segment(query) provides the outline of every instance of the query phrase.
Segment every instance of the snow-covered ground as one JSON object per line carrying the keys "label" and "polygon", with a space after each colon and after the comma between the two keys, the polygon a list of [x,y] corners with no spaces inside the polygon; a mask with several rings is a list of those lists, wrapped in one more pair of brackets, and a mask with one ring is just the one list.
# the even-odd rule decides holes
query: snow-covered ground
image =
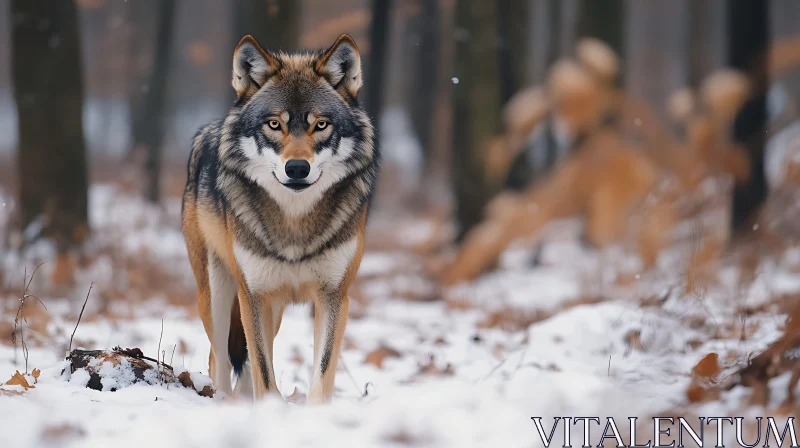
{"label": "snow-covered ground", "polygon": [[[410,300],[434,294],[415,253],[398,249],[374,250],[365,254],[353,313],[347,328],[333,404],[322,406],[299,405],[309,388],[313,330],[307,307],[288,308],[275,345],[275,368],[280,390],[289,403],[273,399],[255,403],[223,397],[205,398],[186,388],[136,384],[114,392],[86,389],[86,377],[63,375],[65,351],[83,299],[43,299],[48,307],[46,326],[37,328],[34,314],[28,319],[29,369],[42,369],[34,389],[24,390],[19,386],[0,386],[0,447],[66,446],[83,447],[106,446],[126,447],[389,446],[519,447],[542,446],[531,417],[580,416],[647,417],[692,407],[685,398],[693,366],[708,353],[718,353],[723,372],[728,373],[780,335],[786,317],[767,304],[777,296],[800,291],[800,251],[787,252],[783,258],[762,263],[757,280],[742,291],[735,266],[721,266],[714,287],[697,294],[682,294],[675,278],[647,274],[635,277],[623,287],[605,279],[613,266],[628,266],[623,254],[589,252],[572,239],[563,238],[545,245],[535,268],[507,253],[503,269],[474,283],[445,291],[434,301]],[[99,287],[89,298],[90,305],[109,294],[113,312],[86,315],[75,333],[75,345],[86,348],[137,347],[154,357],[160,344],[169,364],[207,374],[208,340],[194,310],[159,298],[144,301],[118,300]],[[94,214],[95,229],[125,226],[120,217],[137,217],[137,230],[119,241],[119,246],[136,254],[146,250],[182,270],[180,234],[172,221],[148,220],[120,200],[110,200],[111,191],[94,188],[91,200],[104,202],[111,214]],[[747,390],[736,388],[719,401],[701,405],[722,415],[737,415],[746,409]],[[26,367],[19,347],[0,343],[0,382]],[[97,267],[99,259],[78,276],[81,280],[111,275]],[[8,296],[1,311],[8,314],[19,297]],[[775,388],[770,405],[776,407],[786,394]],[[515,326],[492,318],[502,312],[507,320],[521,316]],[[737,319],[743,309],[749,310],[746,323]]]}

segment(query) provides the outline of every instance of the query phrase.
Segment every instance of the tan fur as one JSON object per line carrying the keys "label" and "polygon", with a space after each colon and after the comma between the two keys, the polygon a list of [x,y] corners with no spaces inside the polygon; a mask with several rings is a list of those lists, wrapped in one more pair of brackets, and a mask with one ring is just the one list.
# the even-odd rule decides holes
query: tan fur
{"label": "tan fur", "polygon": [[286,160],[299,159],[308,161],[309,163],[313,162],[315,154],[313,147],[313,143],[310,137],[302,138],[297,138],[289,135],[284,138],[282,144],[281,159],[285,161]]}

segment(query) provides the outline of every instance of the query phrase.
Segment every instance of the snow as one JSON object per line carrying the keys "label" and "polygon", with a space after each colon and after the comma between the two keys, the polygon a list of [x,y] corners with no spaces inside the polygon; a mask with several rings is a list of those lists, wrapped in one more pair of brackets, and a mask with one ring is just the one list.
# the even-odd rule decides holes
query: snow
{"label": "snow", "polygon": [[[265,446],[391,446],[408,439],[425,446],[529,446],[537,441],[530,416],[586,415],[643,416],[681,404],[689,379],[688,372],[706,351],[688,349],[688,342],[699,334],[681,321],[653,309],[643,309],[630,303],[612,302],[574,307],[516,333],[475,327],[480,314],[474,310],[452,311],[441,303],[411,304],[392,299],[370,305],[364,318],[350,320],[346,337],[353,344],[344,350],[333,404],[321,407],[301,406],[270,401],[256,403],[200,397],[184,388],[134,384],[121,366],[102,365],[103,388],[127,386],[113,393],[85,389],[89,374],[77,372],[67,381],[60,376],[63,365],[54,349],[31,349],[31,365],[46,366],[36,387],[20,397],[0,397],[0,431],[12,447],[36,446],[42,429],[67,423],[86,435],[63,446],[99,446],[110,442],[117,446]],[[289,308],[275,345],[276,373],[284,397],[296,388],[303,393],[309,391],[313,329],[305,307]],[[80,324],[78,335],[96,344],[104,344],[112,332],[115,344],[136,345],[152,352],[158,344],[160,320],[153,316],[133,322]],[[189,349],[175,364],[191,370],[205,370],[208,344],[201,326],[195,318],[165,318],[163,346],[168,354],[180,337]],[[383,342],[403,354],[397,359],[387,359],[381,369],[364,362],[364,356]],[[16,367],[12,348],[2,347],[0,351],[0,373],[8,377]],[[645,351],[629,350],[624,336],[639,330]],[[450,364],[453,374],[422,375],[418,371],[430,361],[443,373]],[[717,350],[735,351],[735,347],[713,347]],[[768,336],[777,336],[776,323]]]}
{"label": "snow", "polygon": [[[360,294],[366,300],[350,318],[336,378],[334,402],[324,406],[309,406],[272,399],[256,402],[217,395],[210,399],[177,385],[134,383],[127,365],[97,364],[105,391],[88,390],[89,373],[64,374],[64,354],[86,291],[76,300],[44,299],[48,307],[47,337],[31,338],[28,366],[42,370],[36,386],[20,395],[0,394],[0,446],[128,447],[389,446],[519,447],[542,446],[531,417],[543,417],[546,428],[555,416],[647,417],[680,409],[717,415],[752,415],[761,411],[746,406],[749,392],[741,387],[723,395],[721,400],[691,407],[685,397],[693,366],[709,352],[718,352],[725,375],[780,336],[785,317],[768,306],[771,298],[800,291],[800,251],[796,248],[759,265],[757,281],[741,290],[738,267],[723,264],[714,283],[700,295],[684,294],[676,286],[678,275],[639,273],[635,262],[619,248],[590,251],[578,244],[579,225],[567,220],[550,227],[533,265],[530,249],[522,243],[505,254],[499,271],[442,293],[445,300],[413,301],[408,297],[436,294],[417,255],[404,250],[367,250],[359,275]],[[105,294],[111,296],[104,315],[85,315],[75,335],[75,346],[90,349],[137,347],[153,358],[160,345],[176,374],[188,370],[197,388],[207,385],[208,339],[195,310],[158,298],[142,301],[114,300],[114,290],[104,291],[91,294],[88,309]],[[138,200],[122,197],[114,189],[92,188],[93,226],[99,234],[88,244],[102,248],[112,240],[129,255],[146,254],[166,269],[191,276],[176,224]],[[274,364],[278,386],[284,398],[309,392],[313,354],[313,324],[306,306],[289,306],[274,345]],[[20,349],[0,343],[0,381],[25,368]],[[497,312],[537,316],[517,329],[486,325],[487,316]],[[100,258],[81,273],[79,283],[94,277],[116,277],[111,260]],[[398,357],[386,357],[380,367],[365,359],[381,346],[398,350]],[[785,398],[786,377],[774,381],[771,405]],[[29,265],[26,257],[4,256],[3,269]],[[632,287],[614,284],[618,272],[636,272]],[[739,309],[749,309],[746,338],[740,338]],[[410,234],[430,234],[432,226],[421,219]],[[641,305],[650,296],[664,297],[654,305]],[[19,386],[0,386],[2,390],[22,391]]]}

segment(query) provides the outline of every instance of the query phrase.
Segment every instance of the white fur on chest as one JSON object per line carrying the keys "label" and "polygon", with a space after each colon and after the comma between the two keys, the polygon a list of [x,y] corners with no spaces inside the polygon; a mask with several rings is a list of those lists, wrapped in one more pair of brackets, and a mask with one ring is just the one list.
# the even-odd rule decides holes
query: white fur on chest
{"label": "white fur on chest", "polygon": [[310,282],[314,282],[334,288],[339,286],[356,252],[358,244],[357,237],[353,238],[335,248],[330,249],[306,261],[294,263],[283,262],[267,257],[263,257],[245,248],[238,243],[234,243],[234,255],[239,266],[252,293],[268,292],[287,286],[297,290],[302,285]]}

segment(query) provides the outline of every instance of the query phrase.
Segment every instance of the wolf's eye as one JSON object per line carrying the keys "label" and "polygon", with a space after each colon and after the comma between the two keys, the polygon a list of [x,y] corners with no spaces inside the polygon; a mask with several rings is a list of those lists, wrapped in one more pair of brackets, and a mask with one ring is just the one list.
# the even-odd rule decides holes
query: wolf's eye
{"label": "wolf's eye", "polygon": [[280,129],[280,125],[279,121],[275,120],[269,120],[267,123],[269,128],[273,130],[278,130]]}
{"label": "wolf's eye", "polygon": [[317,122],[316,126],[316,130],[322,130],[326,129],[329,123],[326,121],[321,120]]}

